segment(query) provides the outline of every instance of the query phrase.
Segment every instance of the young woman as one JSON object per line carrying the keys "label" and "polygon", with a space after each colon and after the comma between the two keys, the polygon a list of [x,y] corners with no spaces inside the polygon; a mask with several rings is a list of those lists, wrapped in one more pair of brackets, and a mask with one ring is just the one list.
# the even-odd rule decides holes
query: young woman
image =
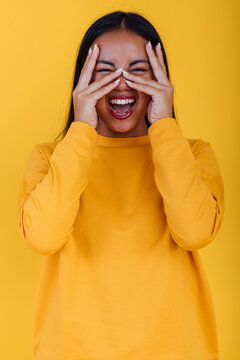
{"label": "young woman", "polygon": [[70,111],[62,139],[36,145],[29,156],[21,181],[19,203],[18,226],[25,242],[33,251],[46,256],[39,289],[34,334],[34,355],[36,360],[218,360],[218,345],[215,315],[209,286],[198,251],[213,240],[221,227],[224,210],[224,187],[218,162],[210,143],[200,139],[185,139],[175,117],[173,103],[174,88],[170,81],[166,55],[158,33],[150,23],[139,14],[117,11],[106,15],[96,21],[87,31],[82,41],[77,58]]}

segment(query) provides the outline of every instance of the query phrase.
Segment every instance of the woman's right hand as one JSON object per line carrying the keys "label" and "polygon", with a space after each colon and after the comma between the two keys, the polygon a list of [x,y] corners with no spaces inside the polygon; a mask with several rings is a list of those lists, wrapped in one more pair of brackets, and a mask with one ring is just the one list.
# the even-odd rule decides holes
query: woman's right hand
{"label": "woman's right hand", "polygon": [[[87,123],[91,125],[95,130],[98,124],[98,118],[96,108],[96,104],[98,100],[109,92],[116,87],[119,83],[119,79],[115,82],[108,83],[121,74],[122,68],[119,69],[109,74],[98,80],[93,82],[89,85],[99,52],[99,48],[97,45],[94,50],[90,53],[89,52],[85,62],[80,74],[78,83],[73,92],[74,121],[79,121]],[[108,84],[105,86],[103,85]]]}

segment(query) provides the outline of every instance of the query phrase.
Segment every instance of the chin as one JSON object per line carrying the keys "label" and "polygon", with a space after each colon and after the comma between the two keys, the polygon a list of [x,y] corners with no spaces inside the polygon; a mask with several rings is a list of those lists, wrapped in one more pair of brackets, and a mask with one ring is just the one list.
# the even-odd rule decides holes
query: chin
{"label": "chin", "polygon": [[108,128],[112,130],[112,131],[119,132],[123,133],[128,132],[134,129],[137,125],[137,121],[133,119],[129,118],[125,119],[120,119],[112,118],[112,119],[107,122],[107,124],[105,121],[105,124]]}

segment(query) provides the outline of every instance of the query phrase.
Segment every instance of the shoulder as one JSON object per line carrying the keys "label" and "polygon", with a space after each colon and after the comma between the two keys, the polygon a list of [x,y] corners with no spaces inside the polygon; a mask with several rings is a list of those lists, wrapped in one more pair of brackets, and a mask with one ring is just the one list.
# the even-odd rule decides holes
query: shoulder
{"label": "shoulder", "polygon": [[[193,155],[197,158],[199,154],[200,154],[205,151],[204,150],[208,151],[213,152],[213,151],[209,142],[199,138],[198,139],[194,139],[186,138],[189,144],[192,151]],[[42,156],[48,163],[51,156],[57,145],[61,140],[54,140],[56,141],[49,142],[39,143],[35,145],[35,150],[37,150],[38,151],[40,156]]]}

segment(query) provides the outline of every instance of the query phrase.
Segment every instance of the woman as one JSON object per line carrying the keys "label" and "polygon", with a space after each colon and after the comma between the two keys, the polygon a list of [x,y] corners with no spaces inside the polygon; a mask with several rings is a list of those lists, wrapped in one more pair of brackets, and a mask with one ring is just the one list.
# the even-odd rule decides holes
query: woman
{"label": "woman", "polygon": [[186,139],[176,121],[173,104],[174,88],[170,81],[166,56],[159,35],[151,24],[139,14],[118,11],[106,15],[99,19],[88,29],[81,43],[76,65],[70,112],[62,139],[36,145],[30,155],[23,173],[20,189],[18,226],[24,240],[31,249],[46,256],[38,296],[34,337],[34,359],[49,360],[211,360],[218,359],[218,345],[215,316],[209,286],[198,251],[213,240],[221,227],[224,210],[224,188],[218,162],[209,142],[198,139]]}

